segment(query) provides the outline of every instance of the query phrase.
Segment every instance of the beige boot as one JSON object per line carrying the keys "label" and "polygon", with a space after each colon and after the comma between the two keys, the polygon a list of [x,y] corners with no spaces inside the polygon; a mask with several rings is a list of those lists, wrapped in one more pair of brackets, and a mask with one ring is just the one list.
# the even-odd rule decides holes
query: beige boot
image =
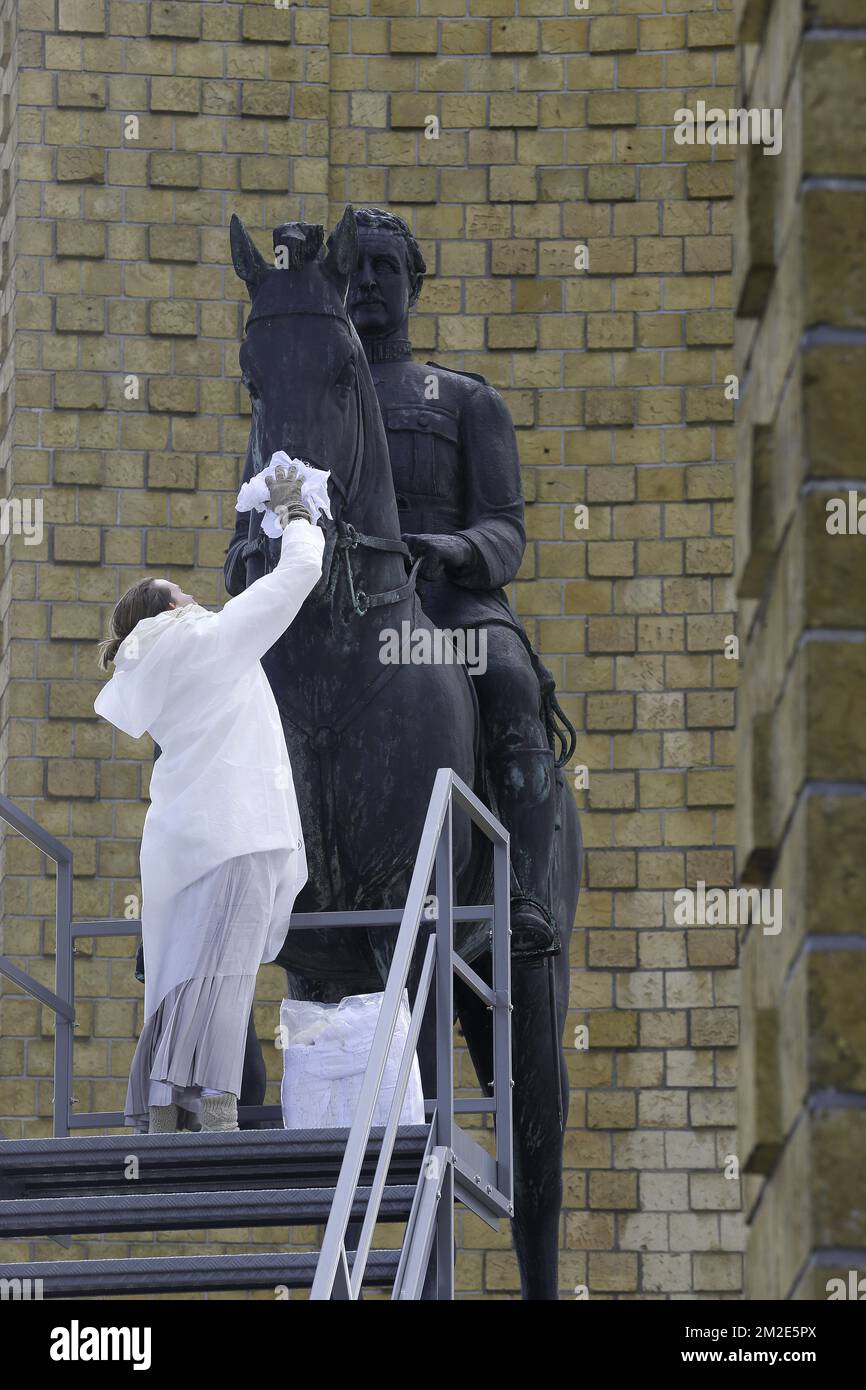
{"label": "beige boot", "polygon": [[177,1105],[170,1105],[166,1106],[149,1106],[149,1134],[177,1132],[179,1114]]}
{"label": "beige boot", "polygon": [[201,1097],[201,1132],[232,1131],[239,1131],[237,1115],[237,1096],[232,1093],[221,1092],[216,1095]]}

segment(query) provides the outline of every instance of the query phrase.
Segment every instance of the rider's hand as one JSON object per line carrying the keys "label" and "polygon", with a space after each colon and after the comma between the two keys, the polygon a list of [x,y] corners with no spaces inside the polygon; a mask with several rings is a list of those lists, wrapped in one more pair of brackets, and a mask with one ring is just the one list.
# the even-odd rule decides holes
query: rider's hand
{"label": "rider's hand", "polygon": [[427,580],[435,580],[464,566],[472,558],[473,550],[471,542],[466,538],[459,535],[420,533],[402,533],[401,538],[408,546],[414,558],[422,554],[424,558],[419,569],[420,576]]}

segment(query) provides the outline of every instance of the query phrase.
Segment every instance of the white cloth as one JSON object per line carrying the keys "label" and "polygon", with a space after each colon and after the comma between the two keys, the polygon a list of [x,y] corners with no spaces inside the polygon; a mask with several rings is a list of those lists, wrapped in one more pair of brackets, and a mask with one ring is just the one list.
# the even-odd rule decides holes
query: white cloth
{"label": "white cloth", "polygon": [[330,471],[317,469],[299,459],[291,458],[283,451],[277,451],[272,457],[268,466],[241,486],[236,502],[236,511],[242,512],[254,509],[263,513],[262,530],[269,538],[279,538],[282,528],[276,515],[270,507],[266,479],[275,477],[276,468],[281,465],[285,467],[290,476],[297,475],[301,477],[301,500],[310,512],[313,522],[317,522],[321,513],[331,519],[330,503],[327,491],[327,481],[330,475]]}
{"label": "white cloth", "polygon": [[[134,739],[148,731],[162,750],[151,774],[150,799],[141,841],[142,929],[151,942],[145,969],[145,1021],[173,987],[187,979],[204,952],[201,934],[213,928],[204,919],[193,932],[172,915],[172,900],[185,887],[222,862],[257,850],[284,849],[299,893],[309,873],[290,763],[277,705],[259,660],[287,629],[321,576],[324,535],[320,527],[298,517],[285,526],[278,565],[214,614],[194,602],[140,621],[118,649],[113,677],[102,687],[93,709]],[[264,952],[251,968],[276,956],[285,937],[285,916],[272,924]]]}

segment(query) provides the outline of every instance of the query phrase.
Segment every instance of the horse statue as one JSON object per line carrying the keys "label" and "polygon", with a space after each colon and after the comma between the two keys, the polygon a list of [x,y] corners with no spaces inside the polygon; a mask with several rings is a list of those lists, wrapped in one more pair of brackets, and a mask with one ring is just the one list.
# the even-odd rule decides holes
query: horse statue
{"label": "horse statue", "polygon": [[[420,605],[415,584],[419,560],[408,570],[385,431],[367,360],[346,308],[348,285],[358,259],[358,229],[350,206],[326,244],[323,227],[291,222],[274,230],[275,265],[268,265],[236,215],[230,233],[233,267],[246,286],[251,304],[240,354],[241,376],[251,398],[251,425],[243,482],[264,468],[279,449],[329,473],[331,519],[321,518],[326,535],[322,577],[293,622],[262,660],[280,712],[303,824],[309,877],[294,906],[297,913],[404,907],[436,770],[450,766],[496,814],[485,769],[483,729],[472,679],[463,663],[382,662],[382,637],[425,628],[432,651],[434,627]],[[561,954],[512,964],[512,1026],[515,1213],[512,1228],[524,1299],[557,1299],[564,1130],[568,1111],[568,1082],[562,1040],[568,1003],[569,949],[583,862],[577,806],[559,766],[553,871]],[[289,997],[326,1002],[384,987],[396,939],[396,928],[291,930],[276,962],[286,970]],[[454,821],[455,906],[492,901],[492,856],[488,843],[465,816]],[[275,565],[280,548],[261,534],[261,512],[240,513],[225,564],[226,587],[233,595]],[[489,1016],[483,1003],[455,978],[455,1011],[483,1092],[491,1096],[492,1058]],[[455,924],[455,948],[485,980],[492,980],[488,927],[484,922]],[[260,1049],[251,1028],[240,1104],[262,1105],[266,1078]],[[427,1094],[436,1072],[431,1009],[417,1048]],[[413,1000],[421,962],[420,951],[408,979]]]}

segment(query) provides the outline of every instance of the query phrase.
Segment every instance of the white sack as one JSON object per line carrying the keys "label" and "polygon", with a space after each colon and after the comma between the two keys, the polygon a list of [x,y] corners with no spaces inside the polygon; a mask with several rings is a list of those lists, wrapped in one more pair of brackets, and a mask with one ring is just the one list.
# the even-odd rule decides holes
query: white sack
{"label": "white sack", "polygon": [[[382,992],[347,996],[338,1005],[283,999],[280,1011],[280,1037],[284,1060],[281,1099],[284,1125],[288,1130],[352,1126],[383,997]],[[405,989],[382,1081],[382,1086],[372,1122],[376,1127],[386,1125],[410,1021],[408,993]],[[424,1103],[418,1056],[414,1056],[400,1118],[400,1124],[424,1124]]]}

